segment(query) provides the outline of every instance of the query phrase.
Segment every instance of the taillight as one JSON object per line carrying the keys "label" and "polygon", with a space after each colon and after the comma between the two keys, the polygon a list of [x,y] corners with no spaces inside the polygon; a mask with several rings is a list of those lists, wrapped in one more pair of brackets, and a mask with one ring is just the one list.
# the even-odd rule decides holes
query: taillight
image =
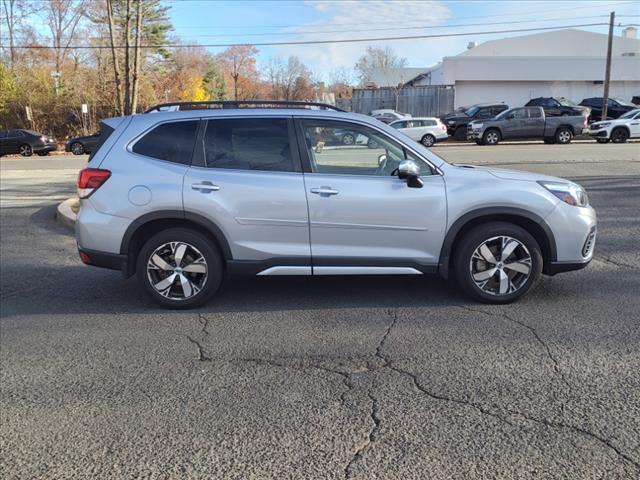
{"label": "taillight", "polygon": [[81,170],[79,174],[77,183],[78,195],[81,198],[87,198],[96,190],[104,184],[111,175],[110,171],[104,169],[86,168]]}

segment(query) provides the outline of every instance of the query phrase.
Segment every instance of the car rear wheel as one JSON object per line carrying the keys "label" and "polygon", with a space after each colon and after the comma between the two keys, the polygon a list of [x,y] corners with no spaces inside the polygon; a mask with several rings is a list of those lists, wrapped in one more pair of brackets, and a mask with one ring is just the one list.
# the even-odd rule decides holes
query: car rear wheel
{"label": "car rear wheel", "polygon": [[624,128],[617,128],[612,131],[611,136],[611,141],[614,143],[625,143],[629,137],[629,132]]}
{"label": "car rear wheel", "polygon": [[421,142],[425,147],[430,147],[434,145],[436,141],[435,137],[431,134],[427,134],[422,137]]}
{"label": "car rear wheel", "polygon": [[527,231],[516,225],[504,222],[492,222],[476,227],[467,233],[458,245],[454,254],[454,266],[456,278],[465,293],[480,301],[488,303],[509,303],[523,296],[538,280],[542,271],[543,261],[539,245]]}
{"label": "car rear wheel", "polygon": [[32,147],[28,144],[24,144],[19,147],[19,152],[21,156],[26,157],[30,157],[33,153]]}
{"label": "car rear wheel", "polygon": [[74,142],[71,146],[70,148],[71,152],[75,155],[81,155],[85,153],[84,148],[82,144],[78,142]]}
{"label": "car rear wheel", "polygon": [[489,129],[484,133],[483,138],[483,144],[488,145],[496,145],[500,142],[501,138],[500,132],[498,130],[494,129]]}
{"label": "car rear wheel", "polygon": [[210,299],[218,289],[223,277],[223,261],[218,251],[205,236],[196,231],[184,228],[174,228],[160,232],[149,239],[139,252],[136,269],[138,281],[151,298],[164,307],[180,309],[191,308],[201,305]]}
{"label": "car rear wheel", "polygon": [[566,127],[560,127],[556,132],[555,137],[556,143],[561,144],[569,144],[571,141],[573,137],[573,133],[570,128]]}

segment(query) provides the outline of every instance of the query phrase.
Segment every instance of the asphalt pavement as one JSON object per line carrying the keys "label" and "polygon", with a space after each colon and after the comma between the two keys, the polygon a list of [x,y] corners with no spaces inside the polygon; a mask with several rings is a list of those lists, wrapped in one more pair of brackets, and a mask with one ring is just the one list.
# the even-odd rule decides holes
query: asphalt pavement
{"label": "asphalt pavement", "polygon": [[640,145],[567,145],[440,146],[433,149],[451,162],[490,164],[574,178],[586,187],[600,218],[596,258],[586,270],[543,278],[537,289],[515,305],[491,306],[474,303],[438,277],[237,278],[228,280],[215,300],[197,311],[163,311],[145,299],[133,278],[124,282],[118,273],[81,265],[71,232],[54,221],[55,204],[74,193],[73,180],[87,157],[0,158],[0,376],[0,477],[10,479],[38,478],[379,479],[508,479],[515,478],[638,479],[640,470]]}

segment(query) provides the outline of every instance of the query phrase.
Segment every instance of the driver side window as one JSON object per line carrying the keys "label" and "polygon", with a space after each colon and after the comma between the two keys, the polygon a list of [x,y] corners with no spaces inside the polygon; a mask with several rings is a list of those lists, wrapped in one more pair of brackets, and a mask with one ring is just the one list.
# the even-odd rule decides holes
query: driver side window
{"label": "driver side window", "polygon": [[[427,163],[413,155],[394,140],[372,128],[357,124],[331,120],[313,119],[303,119],[301,123],[311,167],[313,173],[350,175],[383,176],[393,175],[400,162],[406,159],[413,160],[420,168],[420,175],[429,175],[433,173]],[[349,133],[355,141],[346,145],[344,141],[345,132]]]}

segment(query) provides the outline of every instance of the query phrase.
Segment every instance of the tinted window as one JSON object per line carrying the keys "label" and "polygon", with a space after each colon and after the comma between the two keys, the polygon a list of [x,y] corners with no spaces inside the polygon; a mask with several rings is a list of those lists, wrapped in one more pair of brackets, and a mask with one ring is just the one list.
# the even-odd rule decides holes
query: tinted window
{"label": "tinted window", "polygon": [[543,104],[544,107],[557,107],[558,105],[558,103],[553,99],[549,98],[544,101]]}
{"label": "tinted window", "polygon": [[421,126],[426,127],[436,126],[436,121],[434,120],[422,120],[421,122],[420,120]]}
{"label": "tinted window", "polygon": [[[93,136],[99,136],[95,146],[92,150],[89,157],[88,161],[91,161],[95,155],[102,146],[106,141],[114,130],[114,129],[105,123],[101,121],[100,127],[100,131]],[[135,145],[133,150],[135,151]]]}
{"label": "tinted window", "polygon": [[529,101],[526,105],[529,106],[539,106],[543,104],[543,99],[539,98],[535,99],[533,99]]}
{"label": "tinted window", "polygon": [[478,115],[479,118],[490,118],[493,116],[491,112],[491,109],[487,108],[481,110]]}
{"label": "tinted window", "polygon": [[529,118],[541,118],[542,116],[541,111],[537,108],[530,108],[529,111]]}
{"label": "tinted window", "polygon": [[[421,175],[428,175],[432,174],[430,167],[423,161],[415,157],[402,146],[382,133],[367,126],[336,121],[326,120],[306,119],[302,121],[304,135],[312,172],[326,174],[390,176],[402,160],[409,159],[414,160],[420,167]],[[327,146],[327,140],[333,137],[335,130],[346,130],[353,131],[356,136],[356,146]]]}
{"label": "tinted window", "polygon": [[527,118],[527,114],[526,109],[522,108],[518,108],[511,111],[507,114],[507,119],[520,119]]}
{"label": "tinted window", "polygon": [[497,115],[503,111],[507,109],[507,107],[505,106],[497,106],[499,107],[494,107],[492,108],[492,112],[494,116]]}
{"label": "tinted window", "polygon": [[286,119],[247,118],[243,119],[231,119],[209,120],[203,140],[206,165],[211,168],[271,171],[294,171],[287,123]]}
{"label": "tinted window", "polygon": [[399,122],[394,122],[391,126],[397,129],[405,128],[407,127],[407,123],[406,121],[403,121]]}
{"label": "tinted window", "polygon": [[[179,122],[170,122],[159,125],[143,136],[133,147],[133,152],[150,157],[177,163],[190,164],[198,125],[198,121],[181,121]],[[101,127],[101,132],[104,132],[104,127]]]}

